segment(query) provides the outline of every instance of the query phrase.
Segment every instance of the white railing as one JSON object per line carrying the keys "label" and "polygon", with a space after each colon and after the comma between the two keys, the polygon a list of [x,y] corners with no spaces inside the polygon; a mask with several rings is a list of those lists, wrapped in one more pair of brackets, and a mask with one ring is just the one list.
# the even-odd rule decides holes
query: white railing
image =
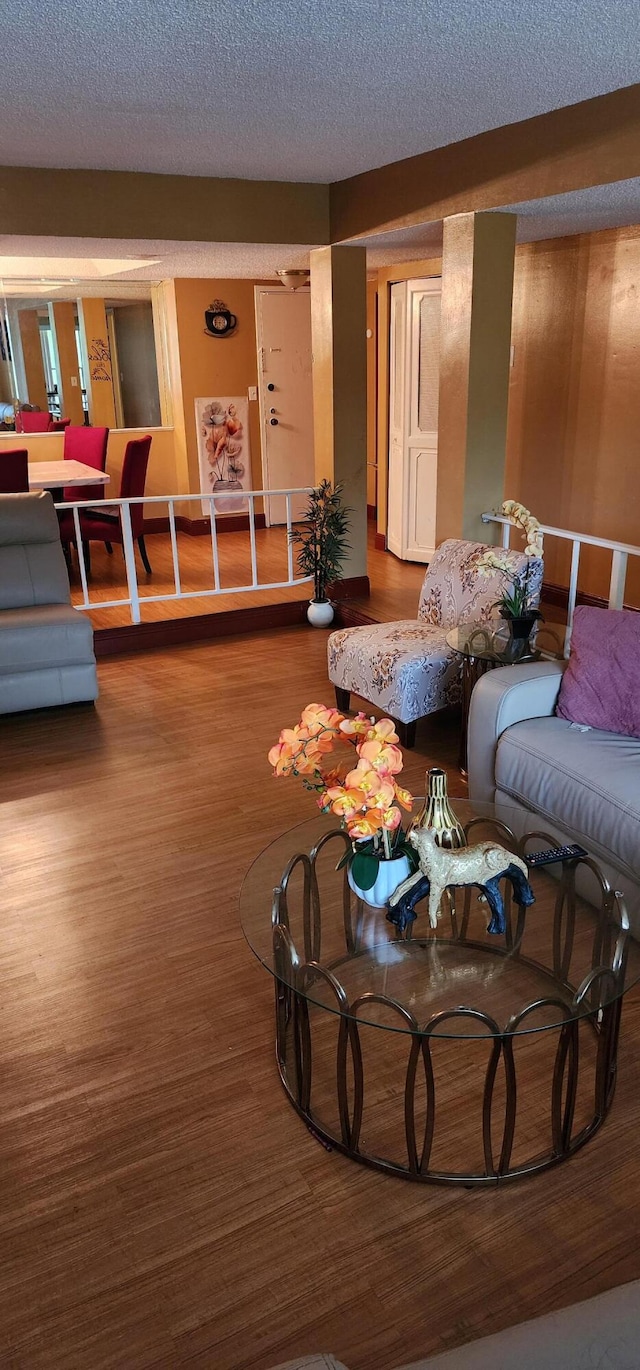
{"label": "white railing", "polygon": [[[564,654],[568,655],[574,614],[578,591],[578,578],[581,548],[585,545],[597,547],[609,551],[612,557],[608,604],[609,609],[623,609],[628,560],[629,556],[640,556],[640,547],[625,543],[546,525],[540,525],[543,538],[552,537],[571,543],[572,549],[568,593],[568,612]],[[502,525],[502,547],[509,548],[511,528],[515,526],[508,517],[492,513],[483,513],[482,520],[486,523],[492,522]]]}
{"label": "white railing", "polygon": [[[313,577],[295,576],[291,532],[293,526],[291,501],[293,496],[310,493],[311,487],[299,487],[290,489],[243,491],[241,498],[248,501],[249,537],[251,568],[251,581],[242,585],[226,586],[221,584],[217,519],[220,513],[218,502],[228,499],[239,500],[240,492],[216,492],[210,496],[200,493],[166,496],[143,496],[127,499],[109,499],[104,501],[103,511],[119,510],[128,595],[117,599],[91,599],[83,546],[80,511],[89,508],[99,517],[102,502],[94,496],[93,500],[56,503],[55,509],[72,511],[83,601],[75,606],[80,611],[101,610],[112,608],[129,608],[133,624],[141,623],[141,605],[155,603],[204,598],[255,591],[272,591],[308,583]],[[131,505],[167,505],[172,555],[174,592],[140,595],[131,518]],[[182,588],[176,525],[176,505],[195,502],[209,503],[211,530],[212,587],[186,591]],[[258,572],[255,501],[269,499],[275,496],[284,497],[286,510],[287,550],[287,578],[279,581],[261,581]]]}

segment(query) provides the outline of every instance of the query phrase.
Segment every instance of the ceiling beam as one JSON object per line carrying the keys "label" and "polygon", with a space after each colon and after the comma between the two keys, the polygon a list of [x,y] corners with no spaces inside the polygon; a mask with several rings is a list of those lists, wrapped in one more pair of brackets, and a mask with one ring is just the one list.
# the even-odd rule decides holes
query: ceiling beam
{"label": "ceiling beam", "polygon": [[193,177],[130,172],[11,167],[0,168],[0,233],[10,235],[252,243],[282,243],[321,245],[329,243],[329,186],[316,184]]}
{"label": "ceiling beam", "polygon": [[626,88],[509,125],[337,182],[331,186],[331,241],[338,242],[360,235],[433,221],[458,213],[494,208],[640,176],[640,83]]}

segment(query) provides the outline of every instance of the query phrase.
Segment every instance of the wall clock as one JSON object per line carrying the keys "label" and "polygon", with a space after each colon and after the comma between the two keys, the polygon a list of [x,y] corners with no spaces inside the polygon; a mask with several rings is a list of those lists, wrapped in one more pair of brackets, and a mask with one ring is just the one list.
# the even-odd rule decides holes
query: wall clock
{"label": "wall clock", "polygon": [[233,332],[237,325],[237,316],[230,312],[224,302],[220,300],[214,300],[209,309],[205,311],[205,319],[206,327],[204,331],[211,337],[222,337],[227,336]]}

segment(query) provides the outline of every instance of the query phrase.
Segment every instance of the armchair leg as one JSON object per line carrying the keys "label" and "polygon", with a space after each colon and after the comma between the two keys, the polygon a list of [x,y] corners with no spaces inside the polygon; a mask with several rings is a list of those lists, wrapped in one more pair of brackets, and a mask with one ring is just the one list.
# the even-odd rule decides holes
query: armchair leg
{"label": "armchair leg", "polygon": [[344,689],[335,685],[335,691],[336,705],[339,711],[345,713],[349,711],[350,703],[350,691]]}
{"label": "armchair leg", "polygon": [[394,720],[400,743],[405,749],[412,749],[415,745],[417,719],[407,723],[398,720]]}
{"label": "armchair leg", "polygon": [[150,574],[152,571],[146,551],[144,536],[140,535],[138,539],[138,546],[145,571]]}

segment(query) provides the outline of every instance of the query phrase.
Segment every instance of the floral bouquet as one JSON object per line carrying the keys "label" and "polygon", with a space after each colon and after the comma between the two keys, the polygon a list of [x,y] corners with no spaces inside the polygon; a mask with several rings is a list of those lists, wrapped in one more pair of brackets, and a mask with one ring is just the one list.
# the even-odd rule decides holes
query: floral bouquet
{"label": "floral bouquet", "polygon": [[[498,571],[512,582],[495,603],[504,618],[511,619],[529,618],[532,622],[543,617],[531,602],[530,576],[531,562],[527,567],[525,574],[514,573],[507,550],[489,548],[480,558],[477,567],[478,571],[488,577]],[[525,554],[531,558],[541,559],[543,550],[539,521],[519,502],[508,500],[502,504],[500,513],[508,517],[513,524],[524,532],[526,541]]]}
{"label": "floral bouquet", "polygon": [[353,843],[337,869],[348,864],[354,883],[364,891],[371,890],[376,882],[381,862],[406,857],[411,871],[417,869],[417,857],[402,826],[401,808],[411,812],[414,797],[399,785],[396,778],[404,766],[394,722],[387,718],[376,720],[361,713],[349,718],[332,708],[314,702],[303,710],[299,723],[283,731],[267,756],[276,776],[299,776],[306,788],[317,793],[317,803],[322,812],[336,814]]}

